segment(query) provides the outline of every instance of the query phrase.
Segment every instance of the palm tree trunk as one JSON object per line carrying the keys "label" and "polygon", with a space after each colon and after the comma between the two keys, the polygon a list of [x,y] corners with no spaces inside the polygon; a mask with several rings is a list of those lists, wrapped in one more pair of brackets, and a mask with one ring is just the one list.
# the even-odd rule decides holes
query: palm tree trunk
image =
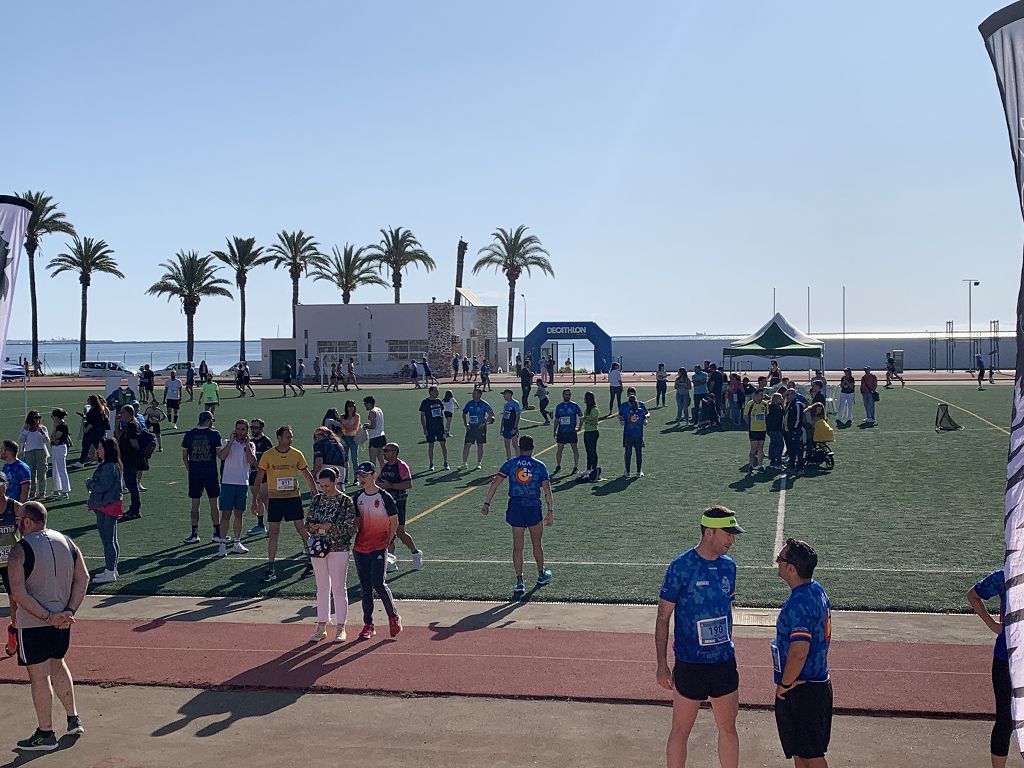
{"label": "palm tree trunk", "polygon": [[343,304],[348,305],[351,299],[351,291],[345,290],[342,294]]}
{"label": "palm tree trunk", "polygon": [[[30,246],[26,248],[28,259],[28,263],[30,286],[31,322],[32,350],[32,357],[30,361],[30,365],[34,365],[35,360],[38,359],[38,324],[37,301],[35,266],[34,260],[36,248]],[[84,344],[84,335],[82,343]]]}
{"label": "palm tree trunk", "polygon": [[393,271],[394,302],[396,304],[400,304],[401,279],[400,272],[397,271]]}
{"label": "palm tree trunk", "polygon": [[240,332],[240,350],[239,361],[246,361],[245,352],[246,354],[245,346],[246,300],[245,286],[239,287],[241,323]]}
{"label": "palm tree trunk", "polygon": [[514,313],[516,290],[516,280],[509,280],[509,292],[507,330],[507,341],[512,343],[513,337],[513,331]]}
{"label": "palm tree trunk", "polygon": [[88,306],[88,301],[87,297],[88,289],[88,284],[82,284],[81,291],[81,309],[80,332],[80,363],[86,359],[87,324]]}
{"label": "palm tree trunk", "polygon": [[194,318],[195,310],[185,309],[187,328],[187,360],[194,363]]}
{"label": "palm tree trunk", "polygon": [[299,300],[299,275],[293,275],[292,278],[293,283],[292,298],[292,338],[296,338],[297,328],[296,319],[297,307]]}

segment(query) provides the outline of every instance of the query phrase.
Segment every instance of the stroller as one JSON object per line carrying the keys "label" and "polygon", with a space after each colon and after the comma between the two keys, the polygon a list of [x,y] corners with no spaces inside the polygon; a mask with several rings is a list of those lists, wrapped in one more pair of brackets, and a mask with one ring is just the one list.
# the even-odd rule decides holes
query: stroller
{"label": "stroller", "polygon": [[834,470],[835,464],[834,454],[830,446],[835,436],[834,431],[827,421],[821,419],[815,423],[813,431],[813,441],[812,446],[806,458],[805,463],[823,468],[828,471]]}
{"label": "stroller", "polygon": [[698,430],[709,429],[713,427],[721,427],[721,419],[717,402],[713,394],[706,394],[701,401],[700,416],[696,428]]}

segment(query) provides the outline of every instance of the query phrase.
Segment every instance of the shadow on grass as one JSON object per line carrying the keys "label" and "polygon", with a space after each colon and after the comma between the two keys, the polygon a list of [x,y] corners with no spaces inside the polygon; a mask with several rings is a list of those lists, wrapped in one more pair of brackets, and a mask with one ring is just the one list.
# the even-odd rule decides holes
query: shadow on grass
{"label": "shadow on grass", "polygon": [[619,476],[600,485],[596,485],[592,490],[592,495],[597,496],[605,496],[624,491],[637,479],[633,477],[623,477]]}
{"label": "shadow on grass", "polygon": [[774,470],[767,472],[756,472],[746,475],[740,479],[729,484],[729,488],[738,492],[745,492],[753,488],[758,485],[762,485],[768,483],[774,483],[779,476]]}
{"label": "shadow on grass", "polygon": [[[358,660],[379,648],[395,641],[385,638],[372,643],[356,640],[340,643],[308,643],[282,653],[270,661],[253,667],[226,680],[220,685],[241,689],[264,689],[259,695],[248,695],[215,689],[202,690],[178,709],[178,719],[155,730],[151,735],[155,737],[166,736],[186,728],[194,721],[205,718],[219,718],[200,728],[195,735],[199,737],[208,737],[218,735],[237,723],[249,718],[262,718],[285,709],[293,704],[326,675]],[[354,646],[363,646],[353,652]]]}

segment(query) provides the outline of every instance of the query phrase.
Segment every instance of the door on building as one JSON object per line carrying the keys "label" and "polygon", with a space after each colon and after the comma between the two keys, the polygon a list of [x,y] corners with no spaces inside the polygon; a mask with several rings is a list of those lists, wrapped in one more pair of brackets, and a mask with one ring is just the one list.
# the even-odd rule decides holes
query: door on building
{"label": "door on building", "polygon": [[270,350],[270,369],[268,378],[279,379],[282,377],[282,372],[286,363],[291,365],[294,373],[296,365],[296,352],[293,350]]}

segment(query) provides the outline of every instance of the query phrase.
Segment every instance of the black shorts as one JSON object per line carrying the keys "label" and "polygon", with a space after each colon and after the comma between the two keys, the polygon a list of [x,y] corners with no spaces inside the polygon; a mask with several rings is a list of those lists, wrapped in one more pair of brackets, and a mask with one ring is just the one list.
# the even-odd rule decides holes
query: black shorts
{"label": "black shorts", "polygon": [[775,698],[775,716],[781,744],[787,759],[798,757],[805,759],[821,758],[826,754],[830,739],[832,718],[833,695],[831,682],[818,683],[805,683],[794,687],[781,699]]}
{"label": "black shorts", "polygon": [[285,376],[282,381],[284,385],[291,385],[292,383],[292,377],[290,376]]}
{"label": "black shorts", "polygon": [[442,424],[441,426],[437,427],[428,426],[426,432],[425,438],[427,443],[430,444],[437,442],[446,443],[446,437],[444,425]]}
{"label": "black shorts", "polygon": [[468,427],[465,437],[464,444],[468,445],[472,444],[483,445],[487,443],[487,429],[486,425],[472,425]]}
{"label": "black shorts", "polygon": [[296,521],[304,519],[304,512],[301,498],[297,496],[295,497],[279,498],[269,498],[267,506],[267,520],[271,523],[279,523],[285,521]]}
{"label": "black shorts", "polygon": [[168,399],[166,402],[167,408],[170,410],[180,410],[180,399]]}
{"label": "black shorts", "polygon": [[730,694],[737,690],[739,682],[737,665],[735,659],[725,662],[709,664],[691,663],[677,661],[673,671],[673,677],[676,689],[684,698],[696,701],[703,701],[709,698],[716,698]]}
{"label": "black shorts", "polygon": [[63,659],[69,649],[71,633],[70,629],[60,629],[50,626],[17,629],[18,635],[18,666],[24,666],[40,664],[53,659]]}
{"label": "black shorts", "polygon": [[556,433],[556,444],[562,445],[563,444],[577,444],[578,440],[577,432],[574,430],[565,432],[560,431]]}
{"label": "black shorts", "polygon": [[407,498],[404,497],[399,499],[395,498],[395,502],[398,512],[398,525],[403,527],[406,523],[406,516]]}
{"label": "black shorts", "polygon": [[757,431],[749,430],[748,433],[749,440],[752,442],[759,441],[763,442],[766,439],[767,433],[766,431]]}
{"label": "black shorts", "polygon": [[387,440],[386,435],[381,435],[379,436],[370,438],[368,442],[368,447],[376,449],[382,449],[387,444]]}
{"label": "black shorts", "polygon": [[155,423],[147,424],[147,427],[152,434],[157,435],[161,435],[161,426],[159,422]]}
{"label": "black shorts", "polygon": [[210,498],[219,498],[220,492],[220,486],[219,481],[216,475],[208,476],[188,477],[188,497],[191,499],[201,499],[205,493]]}

